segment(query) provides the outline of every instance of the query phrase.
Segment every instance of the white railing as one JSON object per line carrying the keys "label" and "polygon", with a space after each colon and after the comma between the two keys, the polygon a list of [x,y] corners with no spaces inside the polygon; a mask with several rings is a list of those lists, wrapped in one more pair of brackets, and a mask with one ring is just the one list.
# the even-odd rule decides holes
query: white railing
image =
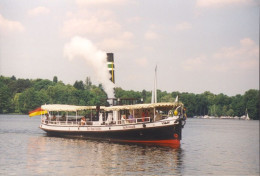
{"label": "white railing", "polygon": [[[51,120],[43,120],[42,122],[46,124],[57,125],[69,125],[86,126],[90,126],[103,125],[116,124],[115,122],[105,123],[104,121],[101,125],[98,121],[86,121],[85,124],[82,125],[80,120],[76,121],[67,121]],[[141,118],[125,119],[123,119],[119,120],[117,124],[119,125],[126,124],[134,124],[145,123],[150,122],[150,117],[143,117]]]}
{"label": "white railing", "polygon": [[139,118],[127,119],[121,119],[119,122],[118,120],[118,124],[136,124],[141,123],[150,122],[150,117],[141,117],[143,118]]}
{"label": "white railing", "polygon": [[55,121],[47,120],[43,122],[47,123],[45,124],[59,125],[79,125],[80,123],[80,121],[75,122],[77,121]]}

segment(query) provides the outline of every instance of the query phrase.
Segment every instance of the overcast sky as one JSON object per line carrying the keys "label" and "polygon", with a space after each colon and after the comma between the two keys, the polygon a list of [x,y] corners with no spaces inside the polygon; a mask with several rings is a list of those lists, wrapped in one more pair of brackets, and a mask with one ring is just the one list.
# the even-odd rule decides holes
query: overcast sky
{"label": "overcast sky", "polygon": [[115,60],[115,76],[116,86],[128,90],[151,90],[153,86],[154,70],[157,64],[158,78],[158,89],[170,92],[174,91],[198,93],[210,91],[216,94],[221,93],[229,95],[243,94],[247,89],[259,89],[259,1],[255,0],[142,0],[0,0],[0,75],[9,76],[14,75],[18,78],[27,78],[31,79],[40,78],[52,80],[55,75],[65,83],[73,84],[77,80],[85,80],[88,75],[96,85],[95,73],[89,64],[84,59],[76,59],[70,60],[64,56],[64,47],[75,35],[90,40],[98,49],[108,52],[113,52]]}

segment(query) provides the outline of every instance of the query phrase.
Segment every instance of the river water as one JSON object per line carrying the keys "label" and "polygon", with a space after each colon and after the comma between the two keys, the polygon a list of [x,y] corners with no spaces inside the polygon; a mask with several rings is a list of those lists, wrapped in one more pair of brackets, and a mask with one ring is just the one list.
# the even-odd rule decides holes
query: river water
{"label": "river water", "polygon": [[78,175],[179,175],[259,175],[259,121],[254,121],[219,119],[188,119],[186,125],[183,130],[183,138],[180,149],[158,146],[134,145],[75,139],[48,137],[45,132],[38,128],[40,121],[39,117],[30,118],[22,115],[0,115],[0,175]]}

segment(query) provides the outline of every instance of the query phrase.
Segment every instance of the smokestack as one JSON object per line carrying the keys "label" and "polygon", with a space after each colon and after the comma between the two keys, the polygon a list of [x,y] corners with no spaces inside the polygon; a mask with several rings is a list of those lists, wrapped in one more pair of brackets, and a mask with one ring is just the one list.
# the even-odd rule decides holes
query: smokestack
{"label": "smokestack", "polygon": [[115,83],[115,68],[114,61],[114,57],[113,53],[107,53],[107,63],[109,72],[111,76],[110,80],[114,83]]}

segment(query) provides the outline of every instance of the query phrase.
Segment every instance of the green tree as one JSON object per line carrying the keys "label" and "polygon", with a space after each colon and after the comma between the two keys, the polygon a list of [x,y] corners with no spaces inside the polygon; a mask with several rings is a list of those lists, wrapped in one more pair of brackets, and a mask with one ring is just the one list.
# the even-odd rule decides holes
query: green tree
{"label": "green tree", "polygon": [[28,88],[30,89],[26,89],[25,91],[20,94],[18,102],[19,102],[20,111],[23,113],[28,113],[29,111],[41,106],[42,105],[46,103],[47,105],[48,101],[48,97],[45,91],[37,91],[33,88]]}
{"label": "green tree", "polygon": [[22,92],[28,88],[30,88],[32,85],[30,80],[28,79],[18,79],[15,83],[13,90],[14,88],[14,92],[19,93],[21,93]]}
{"label": "green tree", "polygon": [[2,84],[2,86],[0,83],[0,113],[7,113],[11,112],[12,108],[11,110],[12,107],[11,98],[11,93],[7,85]]}
{"label": "green tree", "polygon": [[191,93],[187,93],[187,92],[185,93],[181,93],[179,96],[179,101],[183,103],[186,107],[187,109],[186,113],[187,111],[187,116],[190,117],[197,115],[196,112],[196,98],[195,94]]}
{"label": "green tree", "polygon": [[218,117],[222,116],[223,112],[222,114],[222,109],[223,109],[221,105],[220,106],[219,104],[215,106],[215,112],[217,117]]}
{"label": "green tree", "polygon": [[89,100],[89,104],[94,105],[102,105],[106,106],[107,104],[106,99],[107,101],[107,96],[105,92],[102,89],[98,88],[94,88],[89,92],[93,95],[90,96],[92,97],[90,102]]}
{"label": "green tree", "polygon": [[254,120],[258,119],[259,121],[259,90],[249,89],[251,90],[246,91],[244,95],[244,103],[248,112],[248,114],[251,119],[256,119]]}
{"label": "green tree", "polygon": [[72,87],[74,86],[68,85],[67,86],[60,82],[59,82],[53,86],[49,86],[47,90],[47,93],[50,98],[50,102],[56,104],[67,104],[68,102],[68,98],[71,93],[72,90],[76,88]]}
{"label": "green tree", "polygon": [[76,89],[83,90],[84,90],[84,86],[83,81],[75,81],[74,85],[72,86],[75,87]]}
{"label": "green tree", "polygon": [[45,79],[44,80],[42,79],[38,79],[34,81],[32,81],[33,85],[33,88],[37,91],[39,91],[43,89],[47,90],[49,86],[53,85],[53,82],[49,80]]}
{"label": "green tree", "polygon": [[123,98],[125,91],[120,87],[116,87],[115,90],[115,98]]}
{"label": "green tree", "polygon": [[79,102],[81,98],[81,94],[82,90],[79,90],[73,87],[73,89],[69,89],[68,95],[68,99],[66,104],[80,105],[79,104]]}
{"label": "green tree", "polygon": [[168,93],[166,91],[162,91],[158,89],[157,92],[157,102],[162,102],[162,97],[167,97]]}
{"label": "green tree", "polygon": [[142,90],[142,94],[143,102],[146,102],[147,95],[147,91],[146,90]]}
{"label": "green tree", "polygon": [[222,108],[221,116],[222,114],[222,116],[226,116],[228,111],[228,108],[225,104]]}
{"label": "green tree", "polygon": [[214,101],[215,103],[221,106],[228,105],[231,103],[231,98],[230,98],[226,95],[223,94],[223,93],[219,93],[221,94],[216,95]]}
{"label": "green tree", "polygon": [[234,110],[233,109],[229,109],[226,114],[228,116],[234,116]]}
{"label": "green tree", "polygon": [[91,88],[92,84],[90,77],[86,77],[85,84],[85,88],[89,90]]}
{"label": "green tree", "polygon": [[243,96],[241,95],[237,95],[230,98],[232,99],[231,106],[234,112],[234,116],[239,116],[239,117],[245,114],[245,109],[246,109]]}
{"label": "green tree", "polygon": [[167,94],[162,97],[161,98],[161,102],[174,102],[175,100],[172,96],[171,94]]}
{"label": "green tree", "polygon": [[16,81],[16,77],[13,75],[11,78],[11,80]]}
{"label": "green tree", "polygon": [[16,82],[17,82],[15,77],[14,76],[10,78],[2,76],[0,76],[0,85],[6,85],[9,89],[11,93],[12,97],[15,93],[16,89]]}
{"label": "green tree", "polygon": [[196,102],[195,107],[195,112],[193,112],[197,115],[204,115],[208,114],[208,105],[209,103],[206,95],[203,93],[204,94],[199,94],[195,95]]}
{"label": "green tree", "polygon": [[53,83],[58,83],[58,78],[59,77],[55,76],[53,78]]}
{"label": "green tree", "polygon": [[179,97],[180,93],[181,92],[176,91],[178,92],[172,92],[171,95],[174,99],[175,100],[178,95]]}
{"label": "green tree", "polygon": [[13,99],[14,111],[16,113],[21,113],[22,111],[20,107],[19,100],[19,96],[20,98],[21,93],[16,93]]}
{"label": "green tree", "polygon": [[[47,103],[69,104],[82,105],[106,105],[107,94],[105,92],[102,85],[93,85],[89,77],[86,78],[85,84],[81,81],[76,81],[73,86],[71,85],[66,85],[55,76],[52,81],[45,79],[38,79],[34,80],[24,79],[16,79],[16,76],[8,77],[0,76],[0,113],[9,113],[13,112],[20,113],[28,113],[28,111],[40,106],[41,105]],[[157,90],[158,102],[173,102],[178,95],[180,100],[187,108],[187,116],[204,115],[206,114],[218,116],[224,115],[233,116],[240,116],[245,115],[245,111],[247,110],[251,119],[259,119],[259,90],[252,89],[247,91],[246,91],[244,95],[238,95],[230,97],[222,93],[217,95],[207,91],[202,94],[196,94],[184,92],[185,93],[175,92],[169,93],[165,91]],[[132,98],[139,99],[143,98],[143,103],[150,103],[151,101],[152,92],[144,90],[140,92],[139,91],[127,90],[117,87],[115,90],[115,98]]]}

